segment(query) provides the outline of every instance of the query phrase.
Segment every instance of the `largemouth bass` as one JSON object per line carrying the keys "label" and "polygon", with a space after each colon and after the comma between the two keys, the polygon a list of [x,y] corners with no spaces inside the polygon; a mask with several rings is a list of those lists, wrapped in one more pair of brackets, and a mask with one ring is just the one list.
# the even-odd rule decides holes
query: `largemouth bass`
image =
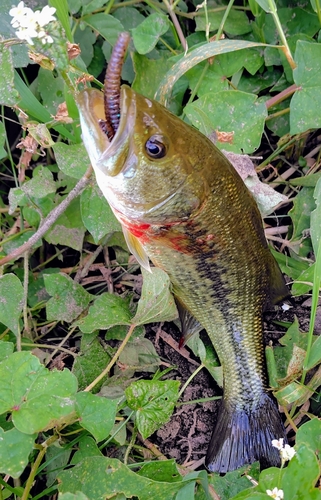
{"label": "largemouth bass", "polygon": [[268,393],[262,335],[262,313],[267,306],[289,295],[282,275],[268,248],[259,211],[250,193],[231,164],[209,139],[171,113],[158,103],[140,95],[124,84],[120,96],[120,120],[110,142],[98,122],[105,119],[103,94],[97,90],[89,89],[80,93],[77,98],[84,142],[94,168],[98,185],[121,223],[130,249],[144,267],[149,268],[149,260],[168,273],[173,287],[173,292],[179,304],[205,328],[223,367],[224,393],[217,423],[210,442],[206,458],[206,466],[211,471],[226,472],[258,460],[263,467],[280,465],[279,451],[272,447],[272,439],[285,438],[284,427],[275,402]]}

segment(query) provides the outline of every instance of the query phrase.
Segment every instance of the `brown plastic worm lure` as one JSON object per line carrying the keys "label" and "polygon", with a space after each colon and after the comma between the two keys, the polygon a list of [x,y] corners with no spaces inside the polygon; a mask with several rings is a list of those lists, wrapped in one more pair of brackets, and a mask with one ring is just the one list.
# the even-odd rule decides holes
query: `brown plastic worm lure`
{"label": "brown plastic worm lure", "polygon": [[104,85],[104,107],[106,120],[99,123],[102,129],[107,135],[110,140],[112,140],[118,128],[120,119],[120,92],[121,74],[124,58],[130,39],[130,34],[126,32],[121,32],[113,49],[106,73]]}

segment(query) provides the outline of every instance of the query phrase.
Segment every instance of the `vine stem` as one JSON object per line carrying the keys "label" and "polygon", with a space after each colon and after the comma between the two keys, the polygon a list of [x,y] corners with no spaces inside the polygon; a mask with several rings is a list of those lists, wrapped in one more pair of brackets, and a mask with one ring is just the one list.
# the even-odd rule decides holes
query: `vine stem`
{"label": "vine stem", "polygon": [[124,349],[130,338],[136,326],[135,324],[131,324],[127,333],[123,341],[110,362],[107,366],[94,381],[89,384],[84,390],[84,391],[88,392],[92,390],[94,386],[102,380],[110,371],[112,367],[116,362],[118,358]]}
{"label": "vine stem", "polygon": [[24,490],[21,500],[28,500],[30,491],[33,485],[34,480],[39,467],[41,462],[43,458],[46,453],[48,447],[59,438],[58,437],[57,435],[53,435],[55,436],[52,436],[46,441],[41,445],[41,449],[33,465],[31,470],[27,481]]}
{"label": "vine stem", "polygon": [[29,240],[19,247],[14,250],[8,255],[0,260],[0,266],[1,266],[22,256],[25,252],[29,251],[36,242],[49,230],[59,217],[67,208],[74,199],[79,195],[89,182],[92,172],[92,167],[90,166],[84,175],[70,192],[64,200],[54,209],[53,209],[43,221],[39,228],[34,235],[29,238]]}
{"label": "vine stem", "polygon": [[206,366],[202,363],[191,375],[187,380],[185,383],[182,387],[180,391],[179,390],[178,398],[182,396],[183,393],[187,387],[193,379],[193,378]]}
{"label": "vine stem", "polygon": [[168,11],[176,30],[178,36],[185,52],[189,49],[188,48],[187,42],[184,35],[173,7],[168,1],[169,0],[162,0],[165,5]]}

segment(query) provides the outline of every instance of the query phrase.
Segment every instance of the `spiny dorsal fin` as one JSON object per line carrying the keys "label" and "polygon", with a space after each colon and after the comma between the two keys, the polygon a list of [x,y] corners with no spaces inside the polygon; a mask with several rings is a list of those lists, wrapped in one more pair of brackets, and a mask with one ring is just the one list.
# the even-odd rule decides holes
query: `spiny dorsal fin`
{"label": "spiny dorsal fin", "polygon": [[148,271],[151,272],[150,264],[149,263],[149,259],[143,247],[138,238],[133,235],[128,229],[123,226],[122,227],[124,236],[128,247],[130,251],[134,256],[142,267]]}

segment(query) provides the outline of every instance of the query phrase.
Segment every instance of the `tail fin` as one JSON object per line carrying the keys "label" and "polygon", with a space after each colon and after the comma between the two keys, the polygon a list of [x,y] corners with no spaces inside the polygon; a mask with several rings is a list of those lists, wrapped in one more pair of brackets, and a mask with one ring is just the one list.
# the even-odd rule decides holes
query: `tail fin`
{"label": "tail fin", "polygon": [[268,394],[263,393],[259,403],[253,410],[235,410],[229,409],[223,399],[217,424],[212,436],[207,453],[205,464],[209,471],[223,473],[234,470],[244,465],[259,461],[262,468],[280,465],[280,455],[278,450],[272,446],[272,440],[282,438],[286,443],[285,429],[276,405]]}

